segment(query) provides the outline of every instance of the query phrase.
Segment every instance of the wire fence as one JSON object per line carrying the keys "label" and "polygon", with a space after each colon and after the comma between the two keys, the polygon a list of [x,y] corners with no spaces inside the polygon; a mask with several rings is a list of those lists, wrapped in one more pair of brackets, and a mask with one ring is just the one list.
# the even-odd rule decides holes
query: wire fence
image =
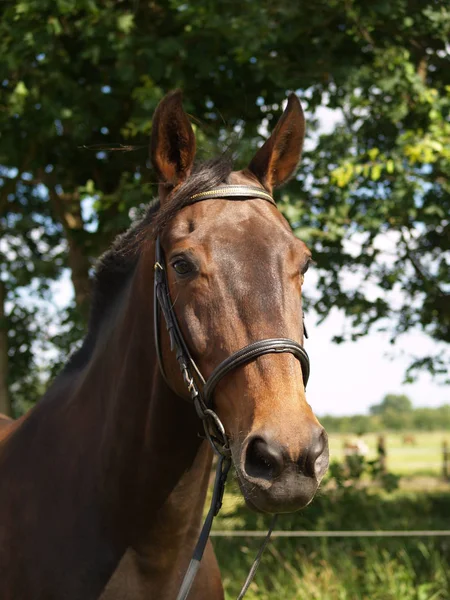
{"label": "wire fence", "polygon": [[[272,532],[272,538],[342,538],[375,537],[390,537],[394,538],[403,537],[450,537],[450,530],[380,530],[338,531],[292,531],[276,530]],[[210,535],[213,537],[250,537],[261,538],[267,535],[267,531],[251,530],[213,530]]]}

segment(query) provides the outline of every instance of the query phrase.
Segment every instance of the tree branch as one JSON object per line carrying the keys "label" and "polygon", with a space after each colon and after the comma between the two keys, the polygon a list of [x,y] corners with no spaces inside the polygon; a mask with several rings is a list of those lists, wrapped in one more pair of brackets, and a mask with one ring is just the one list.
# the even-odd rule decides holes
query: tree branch
{"label": "tree branch", "polygon": [[403,242],[405,250],[405,256],[410,262],[418,278],[425,283],[430,284],[435,287],[438,291],[439,295],[444,295],[444,293],[439,286],[435,278],[431,275],[424,269],[414,253],[409,246],[404,234],[403,229],[400,232],[402,242]]}

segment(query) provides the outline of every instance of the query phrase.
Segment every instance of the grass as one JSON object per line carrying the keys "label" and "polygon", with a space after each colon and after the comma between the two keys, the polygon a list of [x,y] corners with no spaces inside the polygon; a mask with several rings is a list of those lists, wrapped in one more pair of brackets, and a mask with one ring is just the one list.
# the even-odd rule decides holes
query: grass
{"label": "grass", "polygon": [[[246,598],[254,600],[450,600],[450,538],[370,538],[334,539],[276,538],[271,541],[265,554],[260,568]],[[441,489],[430,491],[400,489],[391,494],[379,489],[329,489],[321,492],[306,510],[290,515],[282,515],[276,528],[287,530],[432,529],[450,529],[450,486],[446,485]],[[214,538],[213,542],[221,568],[227,600],[235,599],[262,540],[253,538]],[[245,506],[234,480],[228,486],[223,508],[214,525],[214,529],[268,529],[269,517],[251,512]]]}
{"label": "grass", "polygon": [[[391,546],[389,540],[378,547],[363,541],[357,544],[322,542],[317,539],[315,545],[276,539],[269,546],[260,569],[248,593],[248,600],[433,600],[448,600],[450,596],[448,573],[448,560],[442,554],[439,548],[424,542],[408,543],[401,548]],[[253,541],[243,542],[222,539],[214,541],[214,545],[221,565],[227,600],[235,599],[244,580],[257,549],[257,543]]]}

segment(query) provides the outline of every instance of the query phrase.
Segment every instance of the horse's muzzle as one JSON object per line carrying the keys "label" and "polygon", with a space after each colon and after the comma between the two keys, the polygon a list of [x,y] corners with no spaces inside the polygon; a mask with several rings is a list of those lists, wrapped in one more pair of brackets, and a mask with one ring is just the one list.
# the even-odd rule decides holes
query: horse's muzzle
{"label": "horse's muzzle", "polygon": [[264,512],[274,513],[293,512],[306,506],[313,498],[320,482],[328,467],[329,455],[327,435],[321,426],[317,426],[312,435],[308,447],[302,449],[299,456],[293,459],[287,448],[263,432],[259,432],[248,437],[243,446],[239,463],[238,473],[241,490],[249,506],[254,509]]}

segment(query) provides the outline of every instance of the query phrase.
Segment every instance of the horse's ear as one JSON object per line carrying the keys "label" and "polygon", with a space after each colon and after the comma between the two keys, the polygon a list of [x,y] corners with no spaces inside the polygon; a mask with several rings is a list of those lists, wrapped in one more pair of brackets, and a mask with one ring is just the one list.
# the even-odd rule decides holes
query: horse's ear
{"label": "horse's ear", "polygon": [[156,109],[153,119],[150,149],[152,164],[158,176],[160,183],[167,184],[174,187],[181,183],[189,176],[194,162],[196,147],[195,135],[187,115],[182,107],[182,94],[180,90],[176,90],[165,96],[160,102]]}
{"label": "horse's ear", "polygon": [[250,163],[248,168],[269,191],[285,182],[293,175],[300,160],[305,133],[305,119],[301,105],[296,95],[292,92],[289,96],[286,108],[272,134],[258,151]]}

